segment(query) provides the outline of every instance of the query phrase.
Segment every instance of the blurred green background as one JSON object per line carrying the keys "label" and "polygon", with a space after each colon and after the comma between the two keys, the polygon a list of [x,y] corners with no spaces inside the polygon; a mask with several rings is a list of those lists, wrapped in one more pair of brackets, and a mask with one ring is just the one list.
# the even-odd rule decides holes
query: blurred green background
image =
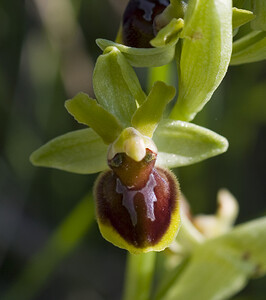
{"label": "blurred green background", "polygon": [[[1,0],[0,5],[0,299],[4,299],[7,290],[12,300],[30,299],[31,289],[36,289],[32,294],[32,299],[49,300],[73,299],[78,300],[119,299],[122,290],[126,252],[111,245],[101,237],[94,219],[89,229],[84,231],[68,250],[49,259],[54,252],[52,245],[48,257],[37,256],[53,232],[79,203],[81,199],[91,191],[96,175],[83,176],[50,169],[33,167],[29,162],[31,152],[50,139],[59,135],[82,127],[65,111],[64,102],[80,91],[86,92],[93,96],[92,81],[93,67],[97,58],[101,53],[94,41],[99,37],[114,40],[120,22],[120,18],[127,1],[117,0],[27,0]],[[196,118],[193,122],[211,129],[228,138],[230,145],[227,153],[195,165],[175,170],[179,178],[182,190],[188,199],[194,213],[213,213],[216,207],[216,194],[220,188],[225,187],[239,200],[240,212],[237,223],[247,221],[265,214],[266,174],[266,61],[240,66],[230,67],[226,77],[208,105]],[[252,282],[234,299],[265,299],[266,289],[266,280],[263,278]],[[138,69],[143,88],[147,85],[146,70]],[[39,264],[28,273],[23,272],[30,262],[38,260]],[[68,233],[72,234],[74,240],[79,224],[76,228],[68,228]],[[88,220],[95,217],[88,210]],[[39,281],[43,283],[39,286],[35,283]]]}

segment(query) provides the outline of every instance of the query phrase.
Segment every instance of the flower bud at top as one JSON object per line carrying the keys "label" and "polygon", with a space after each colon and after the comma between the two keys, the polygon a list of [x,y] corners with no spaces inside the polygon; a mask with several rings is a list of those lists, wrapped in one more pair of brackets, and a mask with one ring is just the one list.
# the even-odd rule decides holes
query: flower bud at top
{"label": "flower bud at top", "polygon": [[169,4],[169,0],[130,0],[126,9],[123,16],[123,29],[122,33],[123,43],[128,46],[139,48],[150,48],[151,46],[150,41],[155,37],[156,31],[154,25],[154,21],[155,17],[163,11]]}

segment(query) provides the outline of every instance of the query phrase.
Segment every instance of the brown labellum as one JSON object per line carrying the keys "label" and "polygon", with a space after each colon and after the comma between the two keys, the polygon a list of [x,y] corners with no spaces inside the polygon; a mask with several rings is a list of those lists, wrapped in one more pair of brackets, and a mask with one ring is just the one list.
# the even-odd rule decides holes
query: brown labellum
{"label": "brown labellum", "polygon": [[154,25],[154,19],[158,14],[162,13],[165,8],[169,5],[169,0],[130,0],[127,6],[123,16],[123,29],[122,33],[123,43],[128,46],[140,48],[151,48],[150,40],[154,38],[156,31]]}
{"label": "brown labellum", "polygon": [[100,175],[95,187],[96,208],[98,221],[101,232],[105,238],[120,247],[125,248],[132,252],[137,253],[145,252],[153,250],[163,250],[173,239],[176,235],[179,223],[179,207],[178,203],[179,193],[179,187],[176,178],[170,171],[155,167],[156,154],[146,148],[146,155],[142,161],[136,162],[124,153],[117,153],[113,159],[108,161],[109,165],[112,169]]}

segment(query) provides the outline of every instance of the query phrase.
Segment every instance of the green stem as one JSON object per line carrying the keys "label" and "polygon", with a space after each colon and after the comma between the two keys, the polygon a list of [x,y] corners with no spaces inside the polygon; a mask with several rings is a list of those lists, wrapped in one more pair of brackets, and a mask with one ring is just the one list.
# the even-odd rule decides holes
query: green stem
{"label": "green stem", "polygon": [[173,270],[169,270],[169,271],[165,273],[165,275],[162,280],[158,283],[159,286],[155,294],[154,300],[164,300],[167,294],[167,293],[177,281],[180,275],[181,277],[182,275],[182,274],[185,269],[186,268],[189,261],[189,258],[186,258],[175,268]]}
{"label": "green stem", "polygon": [[136,255],[128,253],[126,270],[124,291],[122,299],[125,300],[150,300],[150,290],[152,282],[154,271],[156,252],[148,252],[150,253]]}

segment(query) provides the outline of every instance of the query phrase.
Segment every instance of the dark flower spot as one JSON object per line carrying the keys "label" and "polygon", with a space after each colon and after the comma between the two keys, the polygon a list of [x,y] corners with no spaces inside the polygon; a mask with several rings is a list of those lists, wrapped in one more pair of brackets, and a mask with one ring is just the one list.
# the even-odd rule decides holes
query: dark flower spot
{"label": "dark flower spot", "polygon": [[130,0],[126,9],[123,16],[123,29],[122,33],[123,39],[123,43],[128,46],[140,48],[151,48],[149,41],[155,37],[154,23],[154,19],[158,14],[162,13],[165,8],[169,5],[169,0]]}

